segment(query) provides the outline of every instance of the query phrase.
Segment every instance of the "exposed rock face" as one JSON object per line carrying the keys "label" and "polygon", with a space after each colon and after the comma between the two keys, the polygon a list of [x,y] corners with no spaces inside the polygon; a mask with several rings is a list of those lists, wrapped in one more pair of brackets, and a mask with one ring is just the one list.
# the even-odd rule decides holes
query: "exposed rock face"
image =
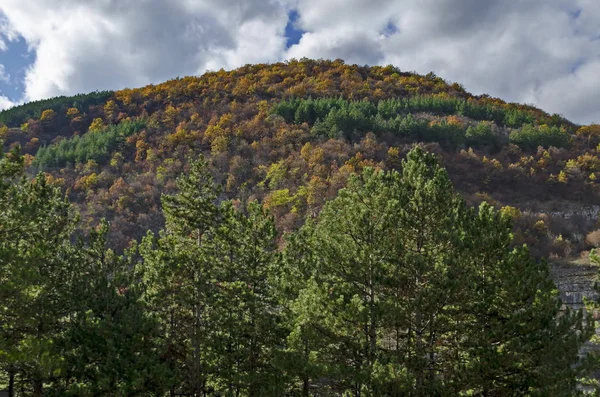
{"label": "exposed rock face", "polygon": [[[560,292],[560,296],[564,306],[576,309],[585,309],[584,298],[594,299],[598,299],[598,295],[593,288],[594,280],[598,272],[598,267],[590,265],[581,265],[565,263],[552,263],[551,268],[552,276]],[[591,351],[596,351],[600,352],[600,345],[592,342],[587,342],[582,349],[582,354]],[[596,335],[600,336],[600,326],[596,330]]]}
{"label": "exposed rock face", "polygon": [[552,276],[556,284],[559,289],[561,298],[564,304],[575,309],[584,308],[583,297],[595,298],[598,296],[593,289],[594,279],[598,271],[598,267],[591,265],[583,265],[564,263],[551,263],[551,270]]}
{"label": "exposed rock face", "polygon": [[581,216],[588,220],[593,220],[597,219],[600,212],[600,206],[593,205],[595,206],[578,208],[574,210],[560,211],[554,211],[546,213],[551,216],[560,217],[565,219],[569,219],[575,216]]}

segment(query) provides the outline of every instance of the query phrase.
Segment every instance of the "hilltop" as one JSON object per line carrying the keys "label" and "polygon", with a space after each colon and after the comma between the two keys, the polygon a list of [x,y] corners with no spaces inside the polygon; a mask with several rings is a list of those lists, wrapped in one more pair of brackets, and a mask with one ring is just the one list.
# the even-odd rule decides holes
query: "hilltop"
{"label": "hilltop", "polygon": [[45,172],[66,191],[82,215],[84,229],[94,226],[101,217],[111,222],[111,244],[121,250],[149,230],[159,230],[164,223],[160,208],[160,195],[174,193],[174,178],[188,169],[189,159],[204,153],[216,182],[223,185],[222,199],[263,202],[275,216],[280,233],[296,229],[307,215],[316,215],[325,201],[334,197],[350,175],[368,166],[389,170],[400,167],[400,161],[414,144],[420,143],[440,158],[455,186],[471,205],[485,200],[513,215],[517,244],[528,243],[535,255],[559,258],[579,256],[600,242],[592,232],[596,229],[598,194],[600,127],[579,126],[556,114],[552,115],[534,107],[468,93],[460,84],[447,82],[431,73],[424,76],[390,67],[346,65],[343,61],[296,60],[283,63],[250,65],[231,71],[210,72],[201,76],[179,78],[157,85],[37,101],[0,112],[0,130],[5,146],[21,145],[30,173]]}

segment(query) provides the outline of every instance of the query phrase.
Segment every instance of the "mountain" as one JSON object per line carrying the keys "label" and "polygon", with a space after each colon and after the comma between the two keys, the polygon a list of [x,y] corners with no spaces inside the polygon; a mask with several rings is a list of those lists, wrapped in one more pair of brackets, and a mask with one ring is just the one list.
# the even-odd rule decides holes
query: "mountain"
{"label": "mountain", "polygon": [[[469,94],[458,84],[449,84],[432,73],[422,76],[389,67],[347,65],[340,61],[303,60],[207,73],[143,88],[48,99],[0,112],[4,150],[0,152],[0,368],[0,387],[12,395],[116,396],[153,395],[325,396],[330,395],[409,396],[450,395],[577,395],[581,387],[597,388],[592,377],[600,362],[590,341],[596,324],[590,312],[564,309],[563,301],[577,310],[594,291],[590,282],[600,258],[592,249],[600,244],[600,230],[596,230],[600,126],[580,126],[530,106]],[[550,257],[553,266],[535,258]]]}
{"label": "mountain", "polygon": [[31,173],[45,172],[66,191],[82,215],[84,230],[105,217],[111,224],[110,244],[121,250],[149,230],[158,231],[164,222],[160,209],[160,195],[174,193],[174,178],[188,169],[188,160],[204,152],[215,180],[224,186],[222,198],[264,202],[276,217],[279,232],[295,230],[307,214],[313,214],[344,185],[349,175],[369,166],[393,170],[413,145],[419,142],[441,159],[458,191],[473,205],[484,200],[514,215],[516,244],[528,243],[536,257],[575,258],[599,243],[596,221],[600,171],[599,147],[600,126],[581,126],[531,106],[505,102],[495,97],[471,95],[459,83],[449,83],[431,73],[425,76],[402,71],[393,66],[377,67],[347,65],[343,61],[303,60],[283,63],[250,65],[231,71],[210,72],[201,76],[180,78],[141,88],[56,98],[34,102],[0,112],[1,132],[6,147],[20,144]]}

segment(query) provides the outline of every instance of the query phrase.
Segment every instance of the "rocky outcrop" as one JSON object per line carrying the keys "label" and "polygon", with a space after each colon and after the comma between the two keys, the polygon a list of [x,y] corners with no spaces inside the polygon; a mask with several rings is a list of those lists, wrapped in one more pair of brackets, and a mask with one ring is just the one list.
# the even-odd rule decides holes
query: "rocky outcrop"
{"label": "rocky outcrop", "polygon": [[544,213],[551,216],[558,217],[566,219],[569,219],[576,216],[581,216],[588,220],[596,220],[600,212],[600,206],[593,205],[595,206],[584,207],[578,208],[574,210],[558,211],[553,211],[547,212],[541,211],[540,213]]}
{"label": "rocky outcrop", "polygon": [[[598,267],[590,265],[581,265],[570,263],[552,263],[551,268],[552,276],[559,290],[561,299],[565,308],[569,307],[573,309],[585,309],[584,299],[598,299],[598,293],[593,289],[595,279],[598,272]],[[582,349],[582,355],[588,352],[593,351],[600,352],[600,345],[596,343],[587,342]],[[600,327],[596,327],[596,335],[600,337]]]}

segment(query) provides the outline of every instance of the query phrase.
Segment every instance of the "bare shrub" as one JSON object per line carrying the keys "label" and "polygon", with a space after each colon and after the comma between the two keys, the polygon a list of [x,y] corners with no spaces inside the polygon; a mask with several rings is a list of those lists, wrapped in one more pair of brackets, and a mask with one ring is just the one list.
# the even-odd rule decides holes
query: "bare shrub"
{"label": "bare shrub", "polygon": [[585,240],[587,244],[588,244],[594,247],[600,247],[600,229],[598,229],[591,232],[587,235]]}

